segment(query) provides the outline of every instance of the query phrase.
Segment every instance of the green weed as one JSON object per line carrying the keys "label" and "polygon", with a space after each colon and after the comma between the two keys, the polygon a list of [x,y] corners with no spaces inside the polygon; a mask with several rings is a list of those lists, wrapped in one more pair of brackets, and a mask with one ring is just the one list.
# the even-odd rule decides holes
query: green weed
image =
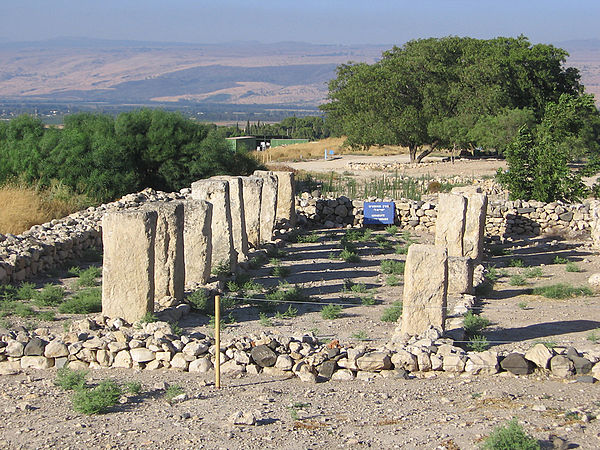
{"label": "green weed", "polygon": [[204,314],[214,313],[214,302],[210,301],[207,290],[202,288],[200,288],[187,296],[186,300],[193,309]]}
{"label": "green weed", "polygon": [[396,286],[400,284],[400,278],[396,275],[392,274],[388,276],[385,281],[386,285],[391,286]]}
{"label": "green weed", "polygon": [[76,390],[84,388],[86,385],[85,377],[86,378],[89,372],[81,370],[77,371],[72,370],[67,367],[63,367],[58,370],[54,382],[55,385],[60,387],[65,390]]}
{"label": "green weed", "polygon": [[535,295],[539,295],[543,296],[547,298],[556,299],[562,299],[575,297],[580,296],[587,296],[592,295],[592,291],[587,287],[583,286],[579,287],[574,287],[568,284],[563,283],[559,283],[553,285],[541,287],[534,288],[532,292]]}
{"label": "green weed", "polygon": [[326,320],[332,320],[337,319],[341,316],[342,307],[341,305],[337,305],[329,304],[331,305],[326,305],[322,307],[321,314],[322,318]]}
{"label": "green weed", "polygon": [[527,284],[526,280],[524,276],[519,274],[515,274],[510,277],[509,284],[512,286],[522,286]]}
{"label": "green weed", "polygon": [[34,298],[37,293],[34,283],[24,282],[19,287],[16,292],[16,298],[20,300],[30,300]]}
{"label": "green weed", "polygon": [[212,268],[211,273],[217,277],[220,278],[226,277],[230,275],[231,273],[231,266],[229,262],[227,261],[222,261],[218,263],[217,263],[215,267]]}
{"label": "green weed", "polygon": [[401,317],[402,313],[402,301],[394,301],[390,307],[384,309],[382,314],[380,320],[384,322],[397,322],[400,317]]}
{"label": "green weed", "polygon": [[136,381],[130,381],[132,382],[127,382],[125,385],[125,391],[129,394],[135,395],[139,395],[141,393],[142,387],[141,383]]}
{"label": "green weed", "polygon": [[363,295],[359,298],[361,298],[361,304],[365,306],[371,306],[376,304],[376,301],[373,295]]}
{"label": "green weed", "polygon": [[475,335],[470,339],[468,345],[467,343],[467,347],[471,350],[476,352],[480,352],[484,351],[488,349],[490,344],[489,343],[486,337],[482,335]]}
{"label": "green weed", "polygon": [[261,326],[266,327],[270,327],[274,326],[274,325],[271,319],[264,313],[260,312],[259,315],[259,322]]}
{"label": "green weed", "polygon": [[522,310],[526,310],[528,306],[528,303],[524,301],[522,301],[517,304],[517,306]]}
{"label": "green weed", "polygon": [[387,225],[389,226],[385,227],[385,232],[389,234],[394,235],[398,232],[398,226],[394,225]]}
{"label": "green weed", "polygon": [[101,288],[88,288],[77,293],[59,305],[59,312],[66,314],[84,314],[100,312],[102,309]]}
{"label": "green weed", "polygon": [[98,278],[102,275],[102,268],[93,266],[90,266],[89,268],[79,272],[79,277],[76,283],[76,287],[80,288],[83,287],[93,287],[98,284],[96,280]]}
{"label": "green weed", "polygon": [[367,333],[363,330],[361,330],[359,331],[351,334],[352,339],[353,338],[362,341],[368,340],[368,338]]}
{"label": "green weed", "polygon": [[122,393],[120,386],[111,380],[104,380],[99,385],[92,389],[80,389],[74,392],[72,400],[74,410],[87,415],[98,414],[107,412],[109,408],[117,403]]}
{"label": "green weed", "polygon": [[298,309],[296,308],[291,305],[289,305],[287,309],[287,310],[282,313],[278,311],[277,312],[275,316],[278,319],[287,319],[296,317],[298,313]]}
{"label": "green weed", "polygon": [[484,450],[507,450],[511,449],[526,450],[540,450],[540,443],[534,438],[526,434],[523,429],[518,423],[516,418],[514,418],[504,426],[499,426],[485,439],[481,448]]}
{"label": "green weed", "polygon": [[520,268],[526,267],[526,266],[523,260],[519,258],[514,258],[509,261],[509,267],[513,267]]}
{"label": "green weed", "polygon": [[589,333],[585,338],[595,344],[599,342],[597,341],[600,341],[600,328]]}
{"label": "green weed", "polygon": [[553,264],[566,264],[570,261],[568,259],[557,255],[553,260]]}
{"label": "green weed", "polygon": [[488,319],[479,315],[475,314],[471,311],[469,311],[464,315],[463,322],[463,326],[466,334],[470,336],[475,336],[482,330],[487,327],[491,323]]}
{"label": "green weed", "polygon": [[39,306],[56,306],[62,303],[65,295],[65,289],[59,285],[46,284],[43,289],[35,293],[33,297],[33,303]]}
{"label": "green weed", "polygon": [[380,266],[382,273],[387,274],[401,275],[404,273],[405,265],[404,261],[389,260],[385,260],[381,262]]}
{"label": "green weed", "polygon": [[581,272],[584,270],[580,268],[573,262],[570,261],[566,263],[566,267],[565,268],[566,272],[575,272],[573,273]]}
{"label": "green weed", "polygon": [[343,249],[340,253],[338,258],[348,263],[355,263],[360,261],[361,259],[359,255],[353,251],[351,251],[347,249]]}
{"label": "green weed", "polygon": [[533,267],[525,270],[523,274],[526,278],[540,278],[543,276],[543,272],[541,268],[539,267]]}
{"label": "green weed", "polygon": [[175,384],[171,385],[169,385],[166,390],[164,396],[167,401],[167,402],[171,403],[175,397],[176,397],[185,393],[184,389],[180,386]]}
{"label": "green weed", "polygon": [[301,234],[297,236],[297,242],[300,243],[314,243],[318,242],[320,237],[319,234],[314,233],[311,233],[307,234]]}

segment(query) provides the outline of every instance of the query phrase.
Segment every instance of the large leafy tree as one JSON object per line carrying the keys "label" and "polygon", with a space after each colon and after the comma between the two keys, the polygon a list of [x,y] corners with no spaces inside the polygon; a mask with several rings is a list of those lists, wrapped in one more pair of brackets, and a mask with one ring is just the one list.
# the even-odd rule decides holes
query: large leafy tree
{"label": "large leafy tree", "polygon": [[541,120],[548,102],[557,102],[561,94],[578,95],[583,91],[577,70],[563,67],[567,53],[550,45],[531,45],[525,36],[514,38],[499,38],[488,40],[454,37],[415,40],[385,52],[381,60],[373,64],[346,64],[338,67],[337,76],[329,83],[329,102],[322,107],[333,130],[347,136],[347,145],[366,148],[373,145],[397,144],[408,147],[412,161],[419,161],[437,147],[471,148],[481,145],[502,151],[522,125]]}

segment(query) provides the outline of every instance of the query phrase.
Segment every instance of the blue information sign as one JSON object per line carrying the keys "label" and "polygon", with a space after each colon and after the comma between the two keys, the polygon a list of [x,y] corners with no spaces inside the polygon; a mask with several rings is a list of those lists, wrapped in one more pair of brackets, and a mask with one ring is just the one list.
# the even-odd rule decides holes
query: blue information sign
{"label": "blue information sign", "polygon": [[364,225],[380,225],[378,224],[392,225],[394,224],[395,208],[394,202],[364,202]]}

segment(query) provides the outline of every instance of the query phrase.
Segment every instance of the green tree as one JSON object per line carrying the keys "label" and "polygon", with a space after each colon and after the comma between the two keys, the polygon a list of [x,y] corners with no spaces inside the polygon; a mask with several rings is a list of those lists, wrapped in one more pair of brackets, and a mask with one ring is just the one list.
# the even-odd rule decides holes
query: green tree
{"label": "green tree", "polygon": [[[508,171],[499,170],[497,175],[500,182],[508,188],[512,199],[533,199],[546,202],[558,200],[571,201],[579,200],[586,192],[580,173],[570,168],[569,163],[576,157],[581,155],[584,150],[597,154],[599,146],[599,114],[593,103],[593,97],[589,95],[578,96],[562,95],[557,103],[548,103],[541,122],[533,132],[526,125],[520,129],[517,137],[507,149],[505,154],[508,165]],[[596,130],[595,136],[591,130]]]}
{"label": "green tree", "polygon": [[550,45],[531,45],[523,35],[517,38],[499,38],[488,40],[454,37],[424,39],[412,41],[383,53],[381,60],[373,64],[346,64],[338,67],[336,78],[329,82],[329,102],[321,107],[327,113],[327,122],[337,134],[347,136],[347,146],[367,148],[374,145],[396,144],[408,147],[411,161],[419,161],[438,147],[472,148],[484,144],[500,151],[511,141],[520,126],[540,121],[549,102],[557,102],[561,94],[580,95],[583,91],[577,70],[563,67],[567,53]]}

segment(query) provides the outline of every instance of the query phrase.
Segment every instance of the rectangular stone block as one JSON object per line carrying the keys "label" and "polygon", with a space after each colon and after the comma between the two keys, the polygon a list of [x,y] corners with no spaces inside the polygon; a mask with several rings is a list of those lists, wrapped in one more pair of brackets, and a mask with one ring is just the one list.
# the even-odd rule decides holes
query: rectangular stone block
{"label": "rectangular stone block", "polygon": [[261,200],[263,182],[262,178],[254,176],[242,177],[243,191],[244,209],[246,229],[249,246],[256,248],[260,245],[260,222]]}
{"label": "rectangular stone block", "polygon": [[278,181],[276,176],[270,171],[255,171],[254,175],[263,178],[263,186],[261,194],[260,228],[260,242],[264,243],[271,242],[276,221],[277,205],[277,201]]}
{"label": "rectangular stone block", "polygon": [[404,277],[403,307],[401,332],[410,335],[419,335],[432,326],[445,330],[448,281],[448,257],[446,248],[432,245],[420,244],[414,244],[409,247],[405,268]]}
{"label": "rectangular stone block", "polygon": [[154,291],[155,239],[158,215],[156,211],[130,210],[108,212],[104,217],[102,223],[103,249],[104,247],[102,294],[102,311],[103,315],[113,318],[121,317],[130,323],[140,319],[146,314],[154,312]]}
{"label": "rectangular stone block", "polygon": [[183,300],[185,276],[183,226],[184,228],[184,207],[182,202],[176,201],[168,202],[152,202],[142,205],[142,210],[157,211],[157,221],[155,241],[155,261],[154,268],[155,302],[163,306],[169,306],[173,303],[173,299],[179,301]]}
{"label": "rectangular stone block", "polygon": [[468,257],[462,257],[448,256],[448,294],[473,294],[473,275],[474,267],[473,260]]}
{"label": "rectangular stone block", "polygon": [[237,253],[237,261],[240,262],[247,260],[248,254],[248,240],[246,226],[243,194],[242,177],[234,176],[217,176],[210,179],[226,180],[229,184],[230,198],[230,206],[232,226],[232,236],[234,249]]}
{"label": "rectangular stone block", "polygon": [[183,235],[184,247],[185,275],[185,284],[189,285],[197,283],[204,284],[209,280],[211,274],[212,252],[212,218],[213,204],[203,201],[189,199],[184,202],[184,231]]}
{"label": "rectangular stone block", "polygon": [[466,193],[467,205],[465,216],[465,229],[463,237],[463,256],[469,257],[475,260],[480,261],[483,257],[483,247],[487,208],[488,200],[487,195],[480,193]]}
{"label": "rectangular stone block", "polygon": [[223,180],[207,179],[197,181],[192,184],[192,199],[207,201],[213,205],[212,212],[212,245],[211,270],[224,263],[228,264],[231,271],[235,271],[237,260],[237,256],[233,244],[229,183]]}
{"label": "rectangular stone block", "polygon": [[277,177],[278,183],[276,221],[288,221],[292,226],[296,224],[295,203],[295,181],[293,172],[281,171],[274,171],[273,174]]}
{"label": "rectangular stone block", "polygon": [[440,193],[439,198],[435,232],[435,245],[439,246],[446,247],[449,256],[463,256],[463,238],[465,227],[465,217],[467,202],[466,198],[459,194],[452,194]]}

